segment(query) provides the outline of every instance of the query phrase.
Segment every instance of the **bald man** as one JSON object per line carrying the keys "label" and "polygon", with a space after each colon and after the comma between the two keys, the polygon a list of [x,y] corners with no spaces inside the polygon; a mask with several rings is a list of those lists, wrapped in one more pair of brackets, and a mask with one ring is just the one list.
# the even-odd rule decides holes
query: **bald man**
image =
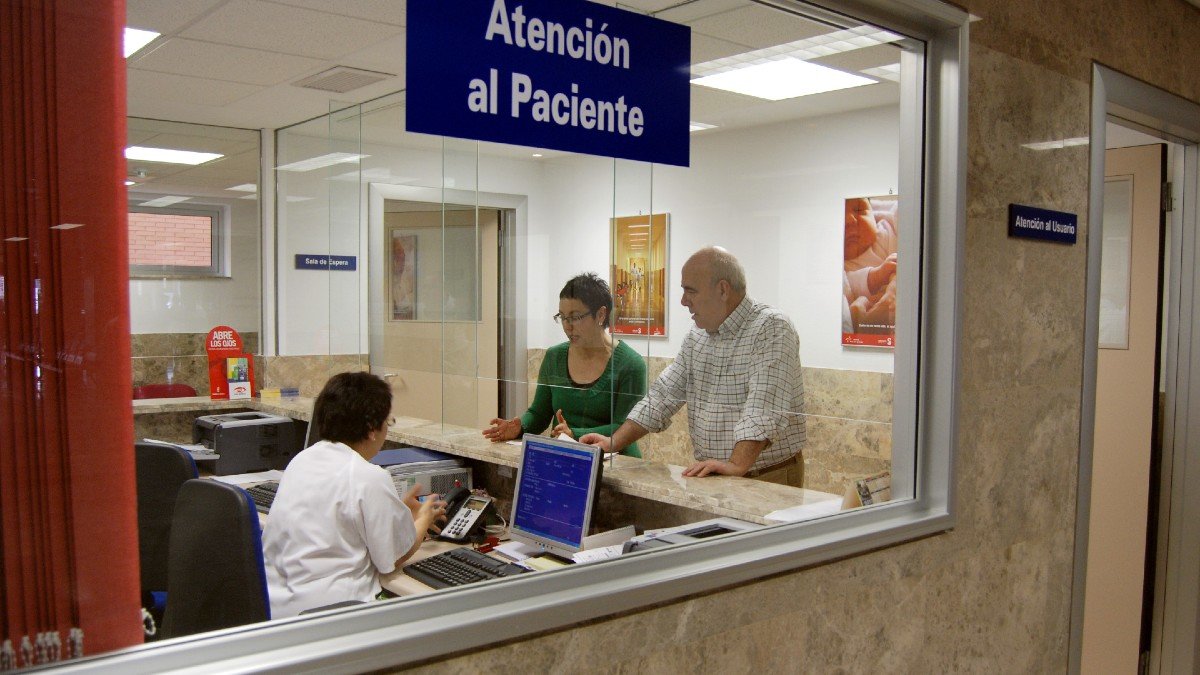
{"label": "bald man", "polygon": [[683,476],[700,477],[711,475],[743,476],[802,487],[803,465],[800,453],[805,440],[805,420],[797,333],[789,319],[778,310],[748,297],[744,271],[735,257],[720,247],[709,247],[694,253],[681,269],[682,305],[690,310],[695,326],[687,335],[675,360],[652,385],[649,394],[633,408],[626,420],[610,437],[588,433],[579,440],[615,453],[649,433],[662,431],[685,402],[688,407],[688,421],[696,462],[684,470]]}

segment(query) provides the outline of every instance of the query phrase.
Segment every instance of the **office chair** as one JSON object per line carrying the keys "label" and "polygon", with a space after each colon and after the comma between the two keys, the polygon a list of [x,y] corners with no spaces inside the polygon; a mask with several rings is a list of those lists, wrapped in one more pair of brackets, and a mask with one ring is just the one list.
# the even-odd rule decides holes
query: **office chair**
{"label": "office chair", "polygon": [[197,395],[196,390],[190,385],[179,383],[163,383],[159,384],[147,384],[134,387],[132,399],[170,398],[179,397],[193,397]]}
{"label": "office chair", "polygon": [[180,447],[139,441],[135,446],[135,465],[137,496],[137,513],[141,591],[143,607],[147,608],[156,621],[160,621],[165,607],[167,588],[167,568],[170,531],[178,493],[185,482],[198,476],[196,464],[190,455]]}
{"label": "office chair", "polygon": [[160,637],[171,638],[269,620],[270,612],[257,511],[249,496],[241,488],[213,480],[194,479],[186,482],[180,491],[172,524],[168,570],[168,599]]}

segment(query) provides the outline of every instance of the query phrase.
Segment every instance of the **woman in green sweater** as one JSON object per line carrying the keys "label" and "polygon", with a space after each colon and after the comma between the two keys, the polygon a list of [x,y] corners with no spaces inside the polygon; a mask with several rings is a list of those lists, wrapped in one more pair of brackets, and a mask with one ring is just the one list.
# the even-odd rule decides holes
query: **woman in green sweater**
{"label": "woman in green sweater", "polygon": [[[592,272],[576,276],[567,282],[560,293],[559,311],[553,319],[561,325],[569,341],[548,348],[541,366],[534,398],[525,414],[511,419],[494,419],[482,435],[495,442],[516,439],[526,432],[540,433],[553,423],[552,436],[564,435],[574,439],[591,432],[609,435],[623,423],[630,410],[645,395],[647,388],[647,371],[644,359],[624,342],[614,340],[607,330],[613,307],[613,299],[607,283]],[[625,449],[624,453],[637,457],[641,455],[635,444]]]}

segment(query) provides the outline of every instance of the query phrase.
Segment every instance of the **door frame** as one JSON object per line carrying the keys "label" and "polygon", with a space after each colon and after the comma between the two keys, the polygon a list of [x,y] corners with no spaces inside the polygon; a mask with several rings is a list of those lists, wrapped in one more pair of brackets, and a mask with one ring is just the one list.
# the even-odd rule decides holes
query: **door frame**
{"label": "door frame", "polygon": [[1192,329],[1193,321],[1200,318],[1200,275],[1194,270],[1200,258],[1200,213],[1196,204],[1200,159],[1200,105],[1098,64],[1093,65],[1092,87],[1086,297],[1074,561],[1068,672],[1080,672],[1094,437],[1101,251],[1102,242],[1095,225],[1102,221],[1106,140],[1105,126],[1110,117],[1182,147],[1184,170],[1179,186],[1181,215],[1169,232],[1171,257],[1168,267],[1167,333],[1161,339],[1167,352],[1158,532],[1160,537],[1158,551],[1166,574],[1158,578],[1155,594],[1155,616],[1151,652],[1155,672],[1195,672],[1197,633],[1200,628],[1200,530],[1183,528],[1182,523],[1200,520],[1200,466],[1187,464],[1186,450],[1189,438],[1200,438],[1200,334]]}
{"label": "door frame", "polygon": [[[528,232],[528,198],[524,195],[484,192],[476,190],[422,187],[384,183],[369,183],[368,188],[367,241],[383,230],[386,200],[398,200],[443,205],[447,204],[472,205],[477,209],[495,209],[501,211],[500,230],[498,234],[500,282],[498,341],[501,346],[498,380],[505,381],[523,381],[527,338],[526,322],[522,318],[526,312],[523,299],[527,297],[527,276],[518,272],[527,268],[526,247],[513,245]],[[366,245],[369,269],[386,269],[383,248]],[[369,328],[376,309],[370,306],[367,313],[368,365],[373,344],[379,338]],[[515,392],[526,389],[522,386],[506,386],[501,393],[501,406]]]}

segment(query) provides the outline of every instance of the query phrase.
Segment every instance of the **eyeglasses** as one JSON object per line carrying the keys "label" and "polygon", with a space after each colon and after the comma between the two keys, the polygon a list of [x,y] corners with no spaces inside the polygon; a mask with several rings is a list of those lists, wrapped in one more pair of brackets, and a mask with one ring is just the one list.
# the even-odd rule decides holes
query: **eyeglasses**
{"label": "eyeglasses", "polygon": [[586,313],[568,316],[565,316],[560,313],[556,314],[552,317],[555,323],[560,323],[563,325],[573,325],[587,317],[594,316],[596,312],[594,310]]}

